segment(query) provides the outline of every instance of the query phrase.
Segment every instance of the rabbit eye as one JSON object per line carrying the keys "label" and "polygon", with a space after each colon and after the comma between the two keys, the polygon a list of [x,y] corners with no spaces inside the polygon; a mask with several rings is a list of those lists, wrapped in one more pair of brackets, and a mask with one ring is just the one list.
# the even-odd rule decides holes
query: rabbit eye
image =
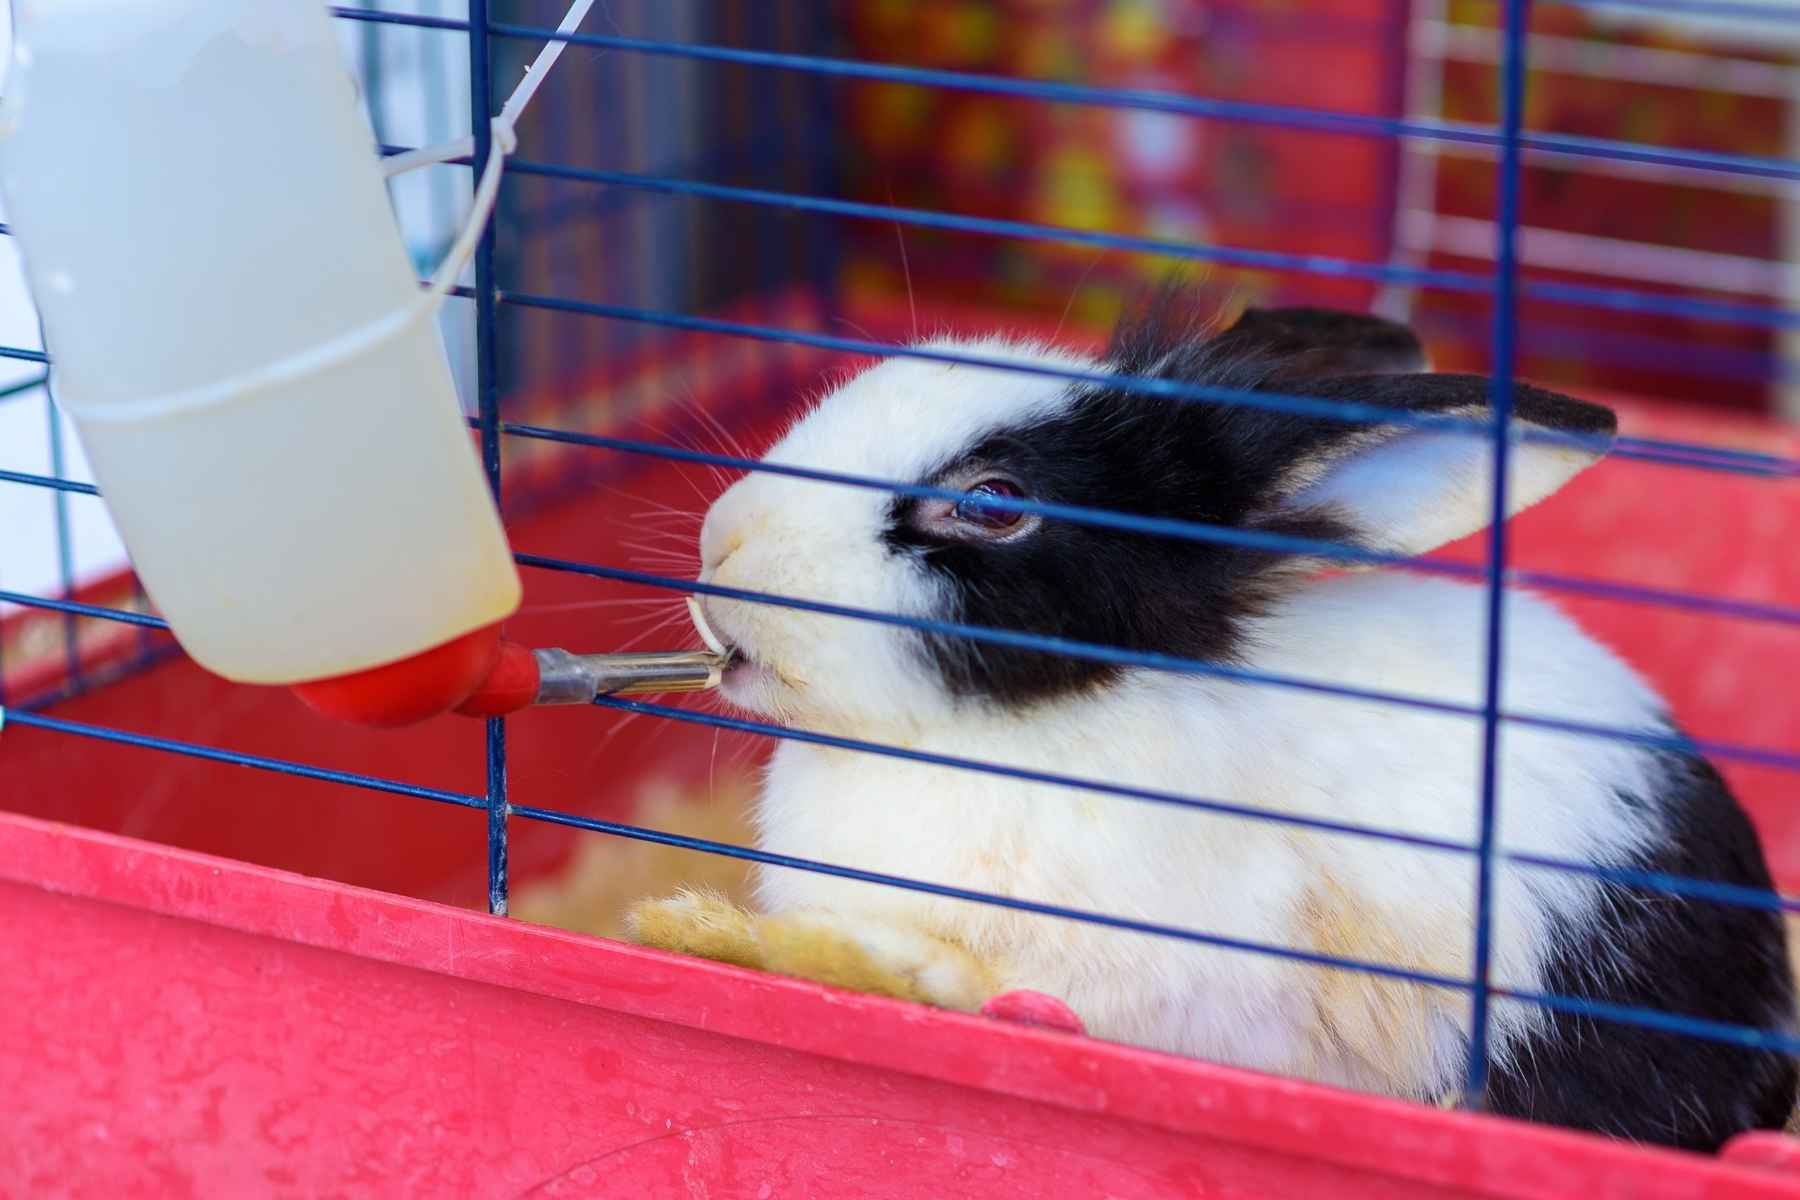
{"label": "rabbit eye", "polygon": [[951,510],[951,515],[958,521],[990,531],[999,532],[1010,530],[1018,526],[1029,515],[1016,509],[984,504],[980,498],[989,496],[1012,500],[1024,498],[1023,490],[1010,480],[995,477],[981,480],[966,489],[971,495],[967,498],[957,502]]}
{"label": "rabbit eye", "polygon": [[977,465],[933,479],[933,486],[964,493],[960,499],[924,499],[905,505],[903,519],[912,536],[929,545],[984,542],[993,543],[1011,542],[1027,537],[1043,523],[1039,515],[995,502],[1029,500],[1028,488],[1012,478]]}

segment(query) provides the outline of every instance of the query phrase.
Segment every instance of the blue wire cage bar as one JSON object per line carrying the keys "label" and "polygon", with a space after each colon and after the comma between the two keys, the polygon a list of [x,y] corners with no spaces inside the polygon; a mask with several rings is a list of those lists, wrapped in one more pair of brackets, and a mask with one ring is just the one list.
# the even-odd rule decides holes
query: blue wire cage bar
{"label": "blue wire cage bar", "polygon": [[[1456,978],[899,877],[509,802],[505,719],[486,721],[484,788],[475,795],[64,720],[44,711],[67,690],[8,711],[7,718],[23,726],[479,810],[486,816],[488,906],[503,915],[508,907],[508,820],[513,817],[857,880],[1468,993],[1473,1018],[1465,1103],[1479,1108],[1487,1081],[1488,1016],[1496,998],[1741,1045],[1800,1053],[1800,1037],[1637,1008],[1503,988],[1490,982],[1492,885],[1497,864],[1583,873],[1636,889],[1779,911],[1800,911],[1800,898],[1654,872],[1613,869],[1507,851],[1496,843],[1497,741],[1506,723],[1710,754],[1787,771],[1800,771],[1800,750],[1661,736],[1506,708],[1501,687],[1505,589],[1526,586],[1800,627],[1800,608],[1508,568],[1505,467],[1515,436],[1508,429],[1523,297],[1780,329],[1800,328],[1800,314],[1787,308],[1521,278],[1517,250],[1522,166],[1535,156],[1602,158],[1788,181],[1800,180],[1800,162],[1676,149],[1612,140],[1524,132],[1529,0],[1503,0],[1501,122],[1492,128],[882,64],[835,57],[551,29],[496,21],[487,0],[470,0],[467,21],[339,6],[333,12],[350,21],[408,26],[466,38],[475,154],[461,163],[479,170],[490,152],[488,124],[501,48],[558,37],[593,50],[806,75],[978,92],[1047,103],[1112,107],[1357,137],[1458,142],[1495,150],[1499,205],[1494,271],[1488,275],[1131,236],[830,197],[817,173],[802,192],[714,183],[680,174],[605,170],[523,157],[509,164],[509,174],[592,186],[604,206],[649,193],[758,209],[1169,256],[1193,261],[1485,294],[1492,300],[1493,415],[1489,420],[1401,416],[1375,407],[1034,365],[647,307],[508,289],[498,248],[505,207],[476,250],[472,286],[458,291],[474,304],[476,427],[488,480],[499,498],[503,446],[509,438],[737,471],[768,470],[825,485],[952,499],[962,493],[502,419],[504,316],[512,310],[558,313],[606,322],[876,356],[902,355],[1036,373],[1196,403],[1254,405],[1354,422],[1415,422],[1488,439],[1495,458],[1491,523],[1483,565],[1418,561],[1342,545],[1041,502],[983,499],[985,503],[1103,527],[1480,579],[1487,589],[1484,682],[1480,704],[1375,691],[1014,631],[933,621],[533,554],[516,555],[523,566],[681,592],[710,594],[1148,669],[1203,675],[1435,711],[1480,722],[1482,751],[1477,838],[1461,842],[869,742],[644,702],[601,697],[597,708],[1077,789],[1132,803],[1162,804],[1476,858],[1472,976]],[[69,495],[98,496],[94,486],[66,479],[59,422],[50,412],[51,474],[0,470],[0,483],[49,489],[54,499],[61,585],[55,598],[0,590],[0,601],[62,613],[69,690],[83,683],[74,623],[86,617],[166,631],[156,616],[77,601],[67,511]],[[1785,479],[1800,477],[1800,461],[1696,443],[1621,438],[1616,453],[1671,468]],[[1800,21],[1800,11],[1698,0],[1604,0],[1612,7]],[[42,351],[0,347],[0,357],[48,363]],[[46,388],[36,377],[0,394],[0,402]],[[811,266],[821,280],[832,275],[827,250]]]}

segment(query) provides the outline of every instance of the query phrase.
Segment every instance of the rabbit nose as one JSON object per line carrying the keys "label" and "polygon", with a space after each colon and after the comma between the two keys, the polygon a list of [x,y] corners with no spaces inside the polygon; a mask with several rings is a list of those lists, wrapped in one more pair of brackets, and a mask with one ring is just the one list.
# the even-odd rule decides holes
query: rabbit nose
{"label": "rabbit nose", "polygon": [[703,576],[708,577],[747,542],[755,531],[766,525],[769,513],[767,503],[746,485],[748,481],[740,480],[727,490],[712,504],[703,521],[700,532],[699,545]]}
{"label": "rabbit nose", "polygon": [[722,529],[710,519],[703,527],[701,538],[701,554],[702,574],[709,576],[744,544],[744,526],[738,522],[732,522]]}

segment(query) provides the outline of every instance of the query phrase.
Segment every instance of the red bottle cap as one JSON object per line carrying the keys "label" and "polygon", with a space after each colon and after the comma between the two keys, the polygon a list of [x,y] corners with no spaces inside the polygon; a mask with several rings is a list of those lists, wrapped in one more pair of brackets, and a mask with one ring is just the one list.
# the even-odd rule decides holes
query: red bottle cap
{"label": "red bottle cap", "polygon": [[486,677],[454,711],[467,716],[487,717],[504,715],[529,706],[536,699],[540,684],[540,674],[538,662],[532,650],[516,642],[500,641],[495,662]]}
{"label": "red bottle cap", "polygon": [[380,727],[403,726],[480,701],[483,706],[469,711],[471,715],[497,715],[530,705],[537,691],[537,666],[529,648],[500,640],[497,623],[399,661],[342,676],[293,685],[293,692],[312,709],[333,718]]}

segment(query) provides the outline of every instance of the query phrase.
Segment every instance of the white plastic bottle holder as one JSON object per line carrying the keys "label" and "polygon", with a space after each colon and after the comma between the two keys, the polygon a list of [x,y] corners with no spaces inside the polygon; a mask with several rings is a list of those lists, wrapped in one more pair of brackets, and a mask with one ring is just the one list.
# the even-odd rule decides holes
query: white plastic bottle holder
{"label": "white plastic bottle holder", "polygon": [[[323,4],[310,0],[21,0],[15,6],[15,55],[0,108],[0,180],[46,331],[58,403],[75,419],[103,494],[149,594],[189,654],[213,672],[238,681],[279,685],[336,676],[407,657],[498,621],[516,609],[521,585],[459,404],[433,316],[466,265],[492,213],[516,120],[567,43],[549,42],[498,116],[466,225],[423,291],[400,242],[368,130]],[[468,139],[390,160],[387,174],[472,153]],[[558,33],[576,29],[593,0],[579,0]]]}

